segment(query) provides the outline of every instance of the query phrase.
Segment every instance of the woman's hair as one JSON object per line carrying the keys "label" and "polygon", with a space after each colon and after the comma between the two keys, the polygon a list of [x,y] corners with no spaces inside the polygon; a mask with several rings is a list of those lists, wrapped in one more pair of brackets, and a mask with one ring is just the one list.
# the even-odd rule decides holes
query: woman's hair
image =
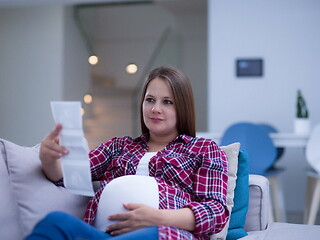
{"label": "woman's hair", "polygon": [[143,88],[141,97],[140,110],[140,120],[142,133],[149,133],[149,129],[145,125],[143,117],[143,104],[148,85],[153,79],[158,78],[162,79],[168,82],[173,94],[173,98],[175,109],[177,116],[177,130],[179,134],[185,134],[190,136],[195,137],[195,108],[193,95],[192,88],[187,77],[180,71],[174,68],[170,67],[158,67],[150,72],[145,81]]}

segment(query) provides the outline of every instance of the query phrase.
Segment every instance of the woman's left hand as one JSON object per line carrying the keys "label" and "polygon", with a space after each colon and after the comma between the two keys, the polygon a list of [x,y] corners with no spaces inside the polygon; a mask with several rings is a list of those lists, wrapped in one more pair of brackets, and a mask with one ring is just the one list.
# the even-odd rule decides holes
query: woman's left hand
{"label": "woman's left hand", "polygon": [[131,203],[127,204],[123,204],[125,209],[129,210],[129,212],[125,212],[116,214],[109,216],[109,220],[120,221],[107,227],[106,231],[112,235],[117,235],[129,232],[135,230],[151,226],[159,225],[161,215],[160,210],[147,206],[143,204],[138,204]]}

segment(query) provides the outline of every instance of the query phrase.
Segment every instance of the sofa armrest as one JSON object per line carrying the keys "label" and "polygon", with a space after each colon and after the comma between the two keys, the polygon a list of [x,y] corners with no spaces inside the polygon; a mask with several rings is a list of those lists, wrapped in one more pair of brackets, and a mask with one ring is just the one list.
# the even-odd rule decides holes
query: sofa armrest
{"label": "sofa armrest", "polygon": [[263,176],[259,175],[249,175],[249,208],[246,217],[245,230],[249,232],[250,231],[258,231],[265,230],[268,225],[268,219],[270,199],[269,198],[269,184],[268,179]]}

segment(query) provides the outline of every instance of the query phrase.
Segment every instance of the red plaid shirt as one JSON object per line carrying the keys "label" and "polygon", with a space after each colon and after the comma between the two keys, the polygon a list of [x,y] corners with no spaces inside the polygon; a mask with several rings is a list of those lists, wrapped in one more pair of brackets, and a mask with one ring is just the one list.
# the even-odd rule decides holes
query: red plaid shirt
{"label": "red plaid shirt", "polygon": [[[211,140],[200,138],[195,138],[184,135],[180,135],[170,143],[165,148],[150,159],[149,168],[149,175],[153,177],[157,180],[159,189],[159,209],[178,209],[187,207],[193,210],[196,221],[196,229],[191,233],[184,230],[178,229],[173,226],[158,226],[159,234],[159,239],[209,239],[212,234],[221,231],[228,219],[229,213],[226,206],[227,186],[227,159],[225,153]],[[125,175],[135,175],[137,166],[140,160],[148,150],[146,134],[134,139],[128,137],[114,138],[102,144],[90,152],[91,170],[93,180],[97,181],[101,181],[101,185],[93,198],[89,201],[84,219],[87,223],[91,224],[95,217],[100,196],[105,185],[115,178]]]}

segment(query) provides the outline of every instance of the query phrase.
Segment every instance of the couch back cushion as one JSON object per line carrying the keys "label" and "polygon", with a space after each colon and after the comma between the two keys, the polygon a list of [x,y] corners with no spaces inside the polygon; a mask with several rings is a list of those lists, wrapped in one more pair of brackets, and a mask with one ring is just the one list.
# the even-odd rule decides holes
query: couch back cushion
{"label": "couch back cushion", "polygon": [[0,175],[1,179],[0,184],[0,191],[1,189],[0,200],[1,204],[0,205],[1,221],[0,227],[1,239],[6,239],[11,240],[18,239],[22,239],[22,232],[19,219],[18,209],[18,205],[13,193],[12,189],[10,185],[9,172],[7,167],[5,146],[4,142],[0,138]]}
{"label": "couch back cushion", "polygon": [[23,147],[8,141],[3,140],[6,159],[13,194],[18,204],[18,211],[22,228],[22,232],[23,236],[29,235],[36,223],[48,213],[54,211],[64,211],[80,218],[82,218],[88,201],[88,197],[70,194],[65,188],[56,186],[45,177],[41,169],[41,165],[39,157],[39,146],[33,147]]}
{"label": "couch back cushion", "polygon": [[230,218],[229,228],[227,236],[227,240],[233,240],[238,239],[247,235],[247,233],[244,228],[246,220],[246,215],[248,210],[249,202],[249,172],[248,155],[244,150],[240,150],[238,158],[238,167],[236,185],[234,193],[234,206],[233,206]]}
{"label": "couch back cushion", "polygon": [[[228,184],[227,201],[227,205],[229,212],[231,212],[234,205],[234,191],[236,183],[237,176],[238,162],[238,156],[240,147],[240,143],[235,143],[225,146],[221,146],[221,148],[225,153],[227,157],[228,161]],[[213,240],[222,240],[226,239],[230,221],[230,216],[229,219],[222,231],[218,233],[212,235],[210,239]]]}
{"label": "couch back cushion", "polygon": [[240,143],[237,142],[226,146],[221,146],[221,149],[225,152],[228,159],[228,184],[227,205],[228,209],[231,213],[229,220],[223,230],[220,232],[211,236],[211,240],[235,240],[248,235],[244,228],[246,220],[246,215],[248,210],[249,198],[249,188],[248,157],[247,153],[243,150],[239,151],[240,147]]}

